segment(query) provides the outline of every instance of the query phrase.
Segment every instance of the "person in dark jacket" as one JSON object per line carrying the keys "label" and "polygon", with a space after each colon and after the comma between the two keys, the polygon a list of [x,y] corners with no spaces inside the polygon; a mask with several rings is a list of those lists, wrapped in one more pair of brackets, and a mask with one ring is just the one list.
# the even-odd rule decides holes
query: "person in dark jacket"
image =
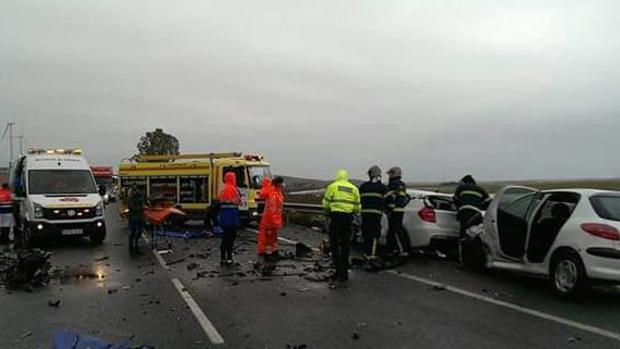
{"label": "person in dark jacket", "polygon": [[381,169],[375,165],[368,170],[369,181],[365,182],[360,186],[361,208],[362,223],[361,227],[363,238],[363,247],[364,257],[370,261],[377,259],[378,241],[381,234],[381,221],[386,208],[386,202],[385,197],[389,189],[381,181]]}
{"label": "person in dark jacket", "polygon": [[139,254],[143,253],[139,249],[139,240],[142,234],[144,227],[144,216],[145,200],[138,186],[133,186],[129,194],[128,205],[129,214],[128,218],[130,234],[129,237],[129,250],[130,254]]}
{"label": "person in dark jacket", "polygon": [[461,237],[465,237],[465,232],[471,227],[482,223],[483,217],[482,212],[486,210],[491,200],[489,194],[482,188],[477,185],[475,179],[470,175],[466,175],[461,180],[454,194],[454,202],[458,210],[457,218],[460,223]]}
{"label": "person in dark jacket", "polygon": [[407,193],[406,189],[406,185],[402,180],[402,171],[400,167],[392,167],[387,173],[389,177],[388,192],[386,196],[386,203],[388,208],[389,222],[386,251],[387,254],[393,254],[396,250],[400,257],[407,257],[410,246],[409,236],[403,226],[404,211],[411,199]]}

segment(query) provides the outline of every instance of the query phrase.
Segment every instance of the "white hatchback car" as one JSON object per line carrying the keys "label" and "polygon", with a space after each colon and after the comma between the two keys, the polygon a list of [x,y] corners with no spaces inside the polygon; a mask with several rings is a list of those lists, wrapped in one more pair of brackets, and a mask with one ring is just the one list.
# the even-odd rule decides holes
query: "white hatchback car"
{"label": "white hatchback car", "polygon": [[[417,249],[440,247],[444,247],[447,245],[455,245],[459,237],[460,228],[457,219],[457,210],[452,195],[418,190],[408,190],[408,193],[412,198],[411,202],[405,207],[405,212],[403,220],[403,226],[407,232],[410,240],[410,247]],[[388,227],[388,219],[384,217],[382,225],[382,236],[386,236]]]}
{"label": "white hatchback car", "polygon": [[506,187],[495,196],[485,215],[483,231],[481,237],[485,267],[526,273],[549,278],[554,289],[560,296],[573,297],[581,295],[588,285],[601,282],[620,285],[620,192],[604,191],[589,189],[575,189],[540,191],[524,187]]}

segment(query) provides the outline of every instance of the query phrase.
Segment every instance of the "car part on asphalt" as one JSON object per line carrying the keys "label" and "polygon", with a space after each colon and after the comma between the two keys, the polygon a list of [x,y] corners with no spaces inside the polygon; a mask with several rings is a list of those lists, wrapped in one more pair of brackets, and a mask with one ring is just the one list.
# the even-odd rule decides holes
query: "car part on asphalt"
{"label": "car part on asphalt", "polygon": [[34,288],[47,286],[50,278],[49,273],[51,266],[49,260],[52,253],[38,249],[25,249],[23,250],[17,250],[13,252],[4,252],[0,253],[0,283],[5,284],[8,289],[15,289],[24,288],[28,290]]}

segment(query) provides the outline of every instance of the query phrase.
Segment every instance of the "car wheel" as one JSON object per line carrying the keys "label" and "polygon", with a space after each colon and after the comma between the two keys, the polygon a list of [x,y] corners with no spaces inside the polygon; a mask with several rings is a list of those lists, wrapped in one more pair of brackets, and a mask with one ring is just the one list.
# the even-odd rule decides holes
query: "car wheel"
{"label": "car wheel", "polygon": [[550,279],[552,286],[557,294],[561,297],[569,299],[578,299],[582,298],[587,288],[588,282],[585,268],[581,259],[577,253],[570,251],[572,252],[562,252],[553,259],[550,271]]}
{"label": "car wheel", "polygon": [[104,232],[100,232],[92,234],[89,237],[92,245],[98,245],[102,244],[105,239],[106,235],[106,233]]}

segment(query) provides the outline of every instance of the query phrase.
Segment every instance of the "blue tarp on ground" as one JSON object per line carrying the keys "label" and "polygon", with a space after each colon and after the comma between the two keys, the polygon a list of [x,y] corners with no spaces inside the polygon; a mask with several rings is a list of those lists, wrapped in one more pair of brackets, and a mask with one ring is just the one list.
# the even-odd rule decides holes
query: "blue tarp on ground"
{"label": "blue tarp on ground", "polygon": [[129,349],[133,348],[146,349],[154,349],[154,347],[149,346],[131,347],[129,340],[121,342],[112,343],[96,338],[79,334],[71,330],[63,329],[54,332],[53,337],[53,344],[52,349]]}
{"label": "blue tarp on ground", "polygon": [[210,232],[206,231],[184,231],[162,230],[164,231],[157,230],[155,234],[156,236],[176,238],[190,239],[199,238],[205,238],[213,236],[214,234]]}
{"label": "blue tarp on ground", "polygon": [[82,335],[70,330],[58,330],[53,333],[53,344],[52,349],[130,349],[129,341],[117,343],[112,343],[92,337]]}

